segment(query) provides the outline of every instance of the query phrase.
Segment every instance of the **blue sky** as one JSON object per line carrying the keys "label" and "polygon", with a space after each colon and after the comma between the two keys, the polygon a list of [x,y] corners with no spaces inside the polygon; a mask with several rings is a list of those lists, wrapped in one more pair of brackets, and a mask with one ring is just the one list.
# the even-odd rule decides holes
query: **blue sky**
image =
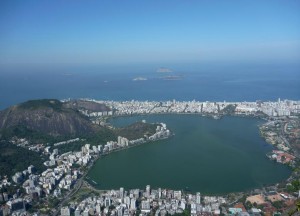
{"label": "blue sky", "polygon": [[232,0],[220,1],[214,0],[125,0],[78,1],[64,0],[35,1],[29,0],[1,0],[0,5],[0,64],[4,65],[17,64],[108,64],[163,63],[240,62],[280,62],[289,63],[300,62],[300,1],[296,0]]}

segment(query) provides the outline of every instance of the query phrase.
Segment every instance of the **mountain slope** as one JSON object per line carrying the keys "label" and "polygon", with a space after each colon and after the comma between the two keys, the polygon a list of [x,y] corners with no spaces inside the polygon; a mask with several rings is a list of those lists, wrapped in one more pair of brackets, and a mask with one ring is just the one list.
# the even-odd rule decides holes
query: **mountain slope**
{"label": "mountain slope", "polygon": [[0,112],[0,129],[6,129],[20,126],[25,127],[31,130],[36,131],[47,134],[53,136],[77,135],[93,133],[98,129],[93,125],[89,119],[80,113],[76,110],[69,108],[64,108],[63,103],[58,100],[52,99],[44,99],[42,100],[34,100],[25,102],[15,106],[9,108]]}

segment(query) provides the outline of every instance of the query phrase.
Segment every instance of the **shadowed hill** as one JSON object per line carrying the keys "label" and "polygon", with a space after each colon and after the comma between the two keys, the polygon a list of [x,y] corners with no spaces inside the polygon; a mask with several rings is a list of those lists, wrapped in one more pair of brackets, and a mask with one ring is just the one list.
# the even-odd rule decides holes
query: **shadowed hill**
{"label": "shadowed hill", "polygon": [[51,135],[51,136],[72,135],[88,134],[96,132],[97,130],[96,126],[92,124],[90,120],[75,109],[67,108],[64,107],[62,102],[58,100],[52,99],[44,99],[42,100],[34,100],[25,102],[18,105],[13,106],[4,110],[0,112],[0,129],[7,129],[18,126],[26,127],[28,129]]}

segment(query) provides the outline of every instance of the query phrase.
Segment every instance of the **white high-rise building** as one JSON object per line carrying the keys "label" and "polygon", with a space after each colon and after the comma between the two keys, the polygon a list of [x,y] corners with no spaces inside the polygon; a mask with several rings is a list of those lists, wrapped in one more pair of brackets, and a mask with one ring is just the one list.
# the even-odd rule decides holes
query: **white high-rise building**
{"label": "white high-rise building", "polygon": [[182,199],[180,203],[180,208],[184,210],[185,210],[186,207],[186,203],[184,199]]}
{"label": "white high-rise building", "polygon": [[70,216],[70,209],[67,207],[62,207],[61,210],[61,215],[64,216]]}
{"label": "white high-rise building", "polygon": [[105,207],[109,207],[111,204],[111,199],[108,197],[106,197],[104,201],[104,203]]}
{"label": "white high-rise building", "polygon": [[127,196],[124,198],[124,202],[127,206],[129,209],[130,203],[131,205],[130,199],[131,198]]}
{"label": "white high-rise building", "polygon": [[162,192],[161,193],[161,188],[158,188],[158,197],[161,198]]}
{"label": "white high-rise building", "polygon": [[100,214],[101,212],[101,206],[102,205],[98,204],[96,206],[96,213]]}
{"label": "white high-rise building", "polygon": [[122,186],[119,191],[120,195],[120,198],[123,199],[124,195],[124,188]]}
{"label": "white high-rise building", "polygon": [[81,151],[82,149],[82,155],[85,155],[87,152],[86,148],[84,147],[86,146],[82,146]]}
{"label": "white high-rise building", "polygon": [[98,154],[98,152],[99,152],[97,147],[96,146],[92,146],[94,153]]}
{"label": "white high-rise building", "polygon": [[151,190],[150,185],[147,185],[146,188],[146,194],[147,198],[149,198],[151,193]]}
{"label": "white high-rise building", "polygon": [[127,146],[128,146],[129,142],[130,141],[126,138],[119,136],[118,137],[118,145],[122,147]]}
{"label": "white high-rise building", "polygon": [[200,192],[197,192],[196,195],[196,204],[201,204],[201,196]]}
{"label": "white high-rise building", "polygon": [[122,137],[120,136],[118,136],[118,145],[121,145],[122,139]]}
{"label": "white high-rise building", "polygon": [[80,216],[81,212],[79,207],[75,209],[77,210],[74,211],[74,215],[76,216]]}
{"label": "white high-rise building", "polygon": [[141,202],[141,211],[144,212],[150,212],[150,202],[147,200],[145,200]]}
{"label": "white high-rise building", "polygon": [[176,191],[172,192],[174,193],[174,198],[180,200],[181,200],[181,191],[179,190],[180,191]]}
{"label": "white high-rise building", "polygon": [[120,205],[118,209],[117,207],[117,216],[123,216],[123,207],[121,206]]}
{"label": "white high-rise building", "polygon": [[85,144],[85,147],[88,152],[90,148],[90,144]]}
{"label": "white high-rise building", "polygon": [[131,210],[135,210],[136,208],[136,199],[134,198],[132,198],[130,204],[130,208]]}

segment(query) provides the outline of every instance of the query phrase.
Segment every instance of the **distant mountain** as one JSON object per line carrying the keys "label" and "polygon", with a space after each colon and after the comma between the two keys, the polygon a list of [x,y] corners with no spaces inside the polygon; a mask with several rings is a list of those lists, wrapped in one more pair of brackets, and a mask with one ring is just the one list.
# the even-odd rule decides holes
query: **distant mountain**
{"label": "distant mountain", "polygon": [[40,132],[48,135],[55,136],[66,136],[71,135],[76,136],[82,134],[88,134],[96,132],[99,128],[90,121],[87,117],[80,113],[77,109],[69,108],[62,103],[58,100],[54,99],[45,99],[41,100],[33,100],[29,101],[13,106],[2,111],[0,111],[0,130],[19,127],[24,127],[30,130]]}

